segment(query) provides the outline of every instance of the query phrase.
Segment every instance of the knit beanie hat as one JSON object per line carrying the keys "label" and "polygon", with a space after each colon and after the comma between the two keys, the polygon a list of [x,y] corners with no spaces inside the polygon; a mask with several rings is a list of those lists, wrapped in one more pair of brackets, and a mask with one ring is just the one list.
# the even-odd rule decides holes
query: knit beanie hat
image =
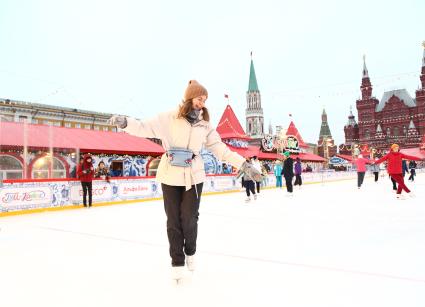
{"label": "knit beanie hat", "polygon": [[394,151],[395,148],[400,146],[397,144],[392,144],[391,147],[391,151]]}
{"label": "knit beanie hat", "polygon": [[195,80],[190,80],[188,85],[185,91],[184,96],[184,101],[187,101],[196,97],[204,95],[208,97],[208,93],[206,89],[199,83]]}

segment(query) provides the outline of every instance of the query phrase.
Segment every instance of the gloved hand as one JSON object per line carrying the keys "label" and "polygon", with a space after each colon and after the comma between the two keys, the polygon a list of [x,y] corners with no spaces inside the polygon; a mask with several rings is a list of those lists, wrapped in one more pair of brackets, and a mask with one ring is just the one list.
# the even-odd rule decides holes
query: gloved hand
{"label": "gloved hand", "polygon": [[254,168],[252,164],[245,162],[244,162],[238,172],[238,173],[236,177],[237,179],[243,175],[244,174],[245,174],[252,180],[258,182],[260,182],[262,178],[261,179],[261,174],[258,170]]}
{"label": "gloved hand", "polygon": [[111,125],[113,125],[118,127],[122,129],[124,129],[127,125],[127,120],[126,116],[118,115],[114,115],[108,120],[108,124]]}

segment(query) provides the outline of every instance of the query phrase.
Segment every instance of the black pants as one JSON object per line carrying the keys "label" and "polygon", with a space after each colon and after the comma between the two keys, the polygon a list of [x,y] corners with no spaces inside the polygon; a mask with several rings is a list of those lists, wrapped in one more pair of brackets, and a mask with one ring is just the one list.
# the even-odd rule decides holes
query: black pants
{"label": "black pants", "polygon": [[255,189],[255,185],[254,181],[250,180],[245,180],[245,185],[246,193],[248,197],[250,196],[250,192],[254,195],[256,194]]}
{"label": "black pants", "polygon": [[414,180],[414,178],[416,174],[415,171],[415,169],[411,169],[410,171],[410,175],[408,179],[409,180],[415,181]]}
{"label": "black pants", "polygon": [[392,182],[393,186],[393,190],[397,190],[397,185],[395,180],[390,176],[390,178]]}
{"label": "black pants", "polygon": [[295,178],[294,186],[297,185],[301,186],[302,184],[302,180],[301,175],[295,175],[296,179]]}
{"label": "black pants", "polygon": [[83,191],[83,203],[86,208],[87,204],[87,195],[88,193],[89,202],[89,206],[93,205],[92,204],[92,182],[81,182]]}
{"label": "black pants", "polygon": [[257,191],[257,193],[260,193],[260,186],[261,182],[255,182]]}
{"label": "black pants", "polygon": [[365,174],[365,172],[357,172],[358,182],[358,187],[362,187],[361,186],[364,180]]}
{"label": "black pants", "polygon": [[293,191],[293,185],[292,183],[293,175],[284,175],[284,179],[285,178],[287,193],[288,192],[292,193]]}
{"label": "black pants", "polygon": [[196,251],[196,247],[198,223],[200,199],[203,185],[202,183],[196,185],[198,196],[196,194],[195,186],[193,185],[191,189],[186,191],[184,186],[173,186],[162,184],[164,206],[167,217],[167,232],[169,244],[169,252],[172,259],[172,266],[184,266],[185,262],[185,254],[189,256],[194,255]]}
{"label": "black pants", "polygon": [[374,181],[377,182],[379,178],[379,172],[373,172],[374,174]]}

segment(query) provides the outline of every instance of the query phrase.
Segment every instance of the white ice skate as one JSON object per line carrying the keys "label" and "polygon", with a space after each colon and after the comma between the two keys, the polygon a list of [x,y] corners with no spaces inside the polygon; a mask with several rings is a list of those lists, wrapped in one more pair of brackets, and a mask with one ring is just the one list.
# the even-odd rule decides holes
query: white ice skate
{"label": "white ice skate", "polygon": [[406,199],[405,195],[399,194],[397,194],[397,200],[406,200]]}
{"label": "white ice skate", "polygon": [[194,255],[190,256],[186,256],[186,262],[187,268],[188,270],[193,272],[195,269],[195,262]]}
{"label": "white ice skate", "polygon": [[251,201],[251,197],[249,195],[245,200],[245,202],[250,202]]}
{"label": "white ice skate", "polygon": [[185,267],[183,266],[173,266],[172,269],[171,273],[173,281],[175,281],[178,285],[181,282],[184,276]]}

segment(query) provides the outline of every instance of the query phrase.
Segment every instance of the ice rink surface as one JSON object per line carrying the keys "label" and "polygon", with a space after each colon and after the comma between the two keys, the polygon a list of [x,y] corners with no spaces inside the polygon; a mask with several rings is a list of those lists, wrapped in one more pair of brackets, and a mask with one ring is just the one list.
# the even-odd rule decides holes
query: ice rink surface
{"label": "ice rink surface", "polygon": [[0,307],[65,306],[243,306],[334,307],[397,306],[404,307],[425,306],[425,175],[418,175],[416,183],[406,183],[418,197],[401,201],[396,200],[389,179],[384,176],[376,185],[369,176],[362,187],[359,191],[354,180],[305,185],[290,198],[281,190],[272,189],[262,191],[257,201],[246,202],[244,192],[203,196],[200,212],[197,259],[197,269],[193,275],[188,273],[182,284],[176,286],[170,279],[170,262],[162,201],[156,201],[0,218]]}

